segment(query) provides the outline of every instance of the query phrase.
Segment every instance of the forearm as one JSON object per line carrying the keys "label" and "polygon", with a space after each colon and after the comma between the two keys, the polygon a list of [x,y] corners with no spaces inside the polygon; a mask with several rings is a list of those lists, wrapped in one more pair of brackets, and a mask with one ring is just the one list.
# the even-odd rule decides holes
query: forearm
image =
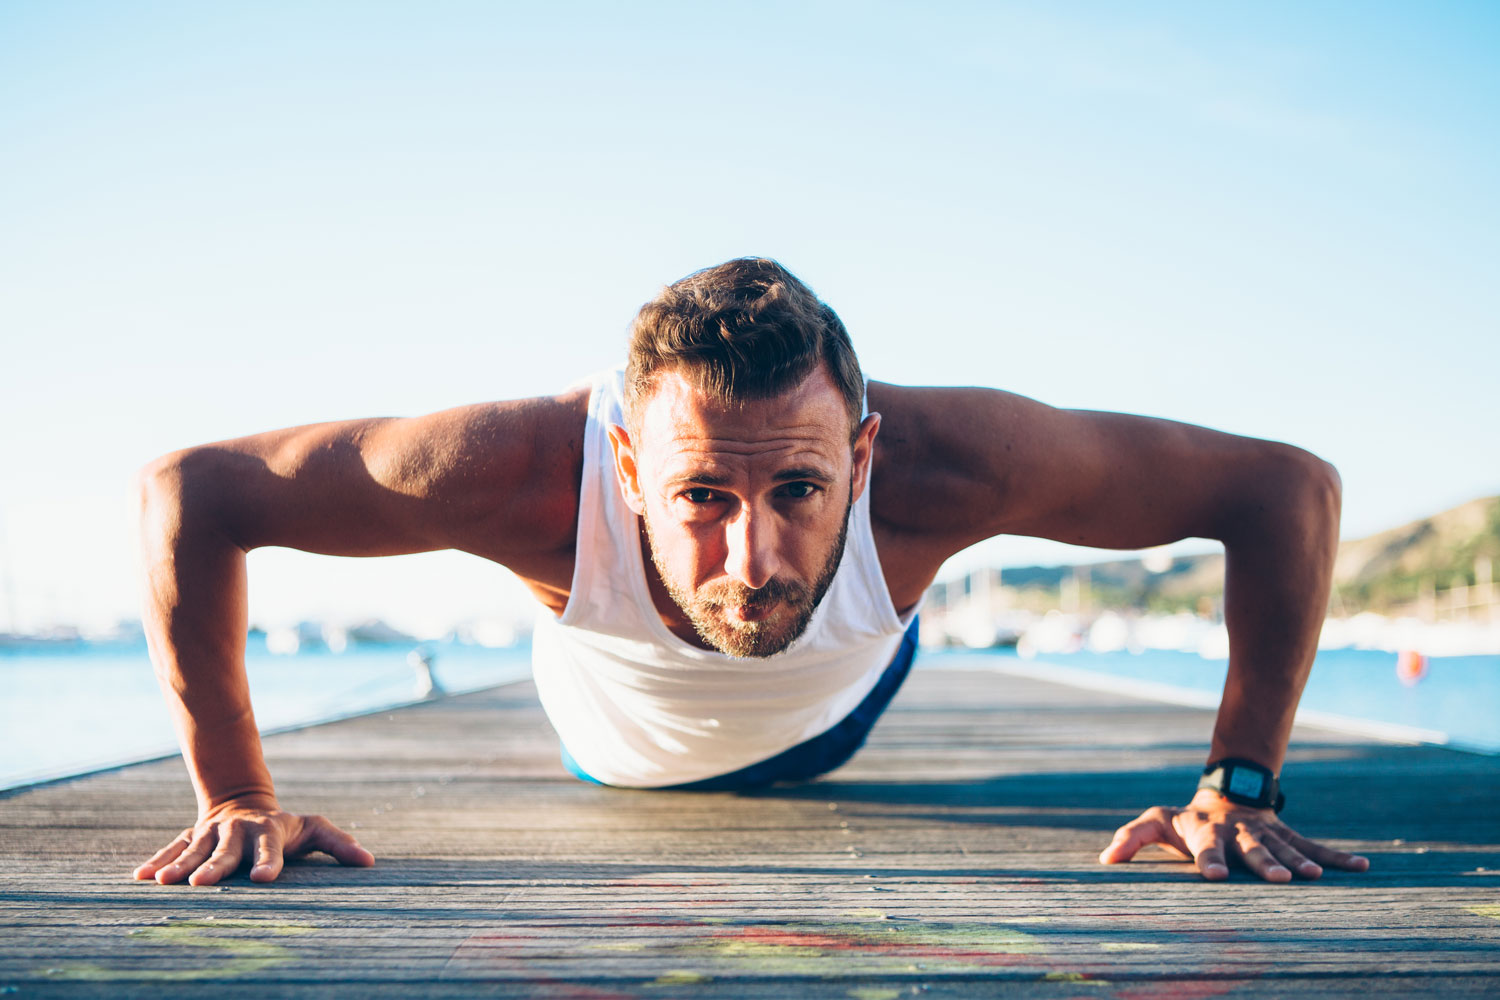
{"label": "forearm", "polygon": [[1338,537],[1340,494],[1337,474],[1327,465],[1301,452],[1293,459],[1280,461],[1264,481],[1258,497],[1243,507],[1226,536],[1225,618],[1230,640],[1230,667],[1208,758],[1247,757],[1279,774],[1286,750],[1295,711],[1312,665],[1326,610]]}
{"label": "forearm", "polygon": [[248,615],[244,553],[214,519],[213,506],[185,482],[181,463],[165,462],[153,466],[142,479],[141,536],[146,576],[144,622],[151,656],[197,795],[201,815],[232,799],[254,797],[274,804],[274,789],[263,759],[251,704],[243,657]]}

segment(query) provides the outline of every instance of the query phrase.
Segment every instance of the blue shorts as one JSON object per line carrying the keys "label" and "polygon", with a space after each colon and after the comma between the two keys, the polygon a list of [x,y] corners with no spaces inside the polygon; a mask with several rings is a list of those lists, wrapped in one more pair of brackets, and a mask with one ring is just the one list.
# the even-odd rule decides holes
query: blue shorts
{"label": "blue shorts", "polygon": [[[756,788],[784,781],[805,781],[830,771],[846,763],[864,743],[876,721],[883,713],[909,673],[917,649],[918,619],[914,616],[893,659],[871,691],[845,718],[826,731],[767,759],[726,774],[688,783],[664,787],[674,790],[734,790]],[[597,784],[604,784],[582,770],[563,745],[561,755],[563,766],[577,778]]]}

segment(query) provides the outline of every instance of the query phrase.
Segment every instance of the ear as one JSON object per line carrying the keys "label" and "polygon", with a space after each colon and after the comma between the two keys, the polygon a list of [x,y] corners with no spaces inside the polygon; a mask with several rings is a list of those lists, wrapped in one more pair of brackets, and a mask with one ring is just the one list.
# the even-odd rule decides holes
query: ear
{"label": "ear", "polygon": [[609,425],[608,432],[613,458],[613,465],[623,498],[630,509],[638,516],[644,516],[644,496],[640,483],[638,466],[634,447],[628,431],[624,427],[617,425]]}
{"label": "ear", "polygon": [[868,484],[869,474],[873,453],[873,446],[881,421],[881,414],[872,411],[862,421],[856,433],[852,448],[853,467],[852,474],[852,500],[859,500]]}

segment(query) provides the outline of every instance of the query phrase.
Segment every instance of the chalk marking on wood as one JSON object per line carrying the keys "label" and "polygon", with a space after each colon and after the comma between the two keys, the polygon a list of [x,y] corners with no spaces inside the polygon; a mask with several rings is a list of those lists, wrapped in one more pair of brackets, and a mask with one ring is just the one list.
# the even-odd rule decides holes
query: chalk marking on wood
{"label": "chalk marking on wood", "polygon": [[167,924],[133,929],[126,934],[134,941],[151,941],[228,952],[231,957],[211,967],[185,969],[113,968],[97,963],[71,962],[41,970],[49,979],[88,981],[188,981],[239,977],[292,961],[295,956],[291,950],[279,944],[240,937],[212,937],[198,932],[209,930],[250,929],[276,936],[298,936],[312,933],[317,927],[306,923],[274,922],[249,919],[182,920]]}

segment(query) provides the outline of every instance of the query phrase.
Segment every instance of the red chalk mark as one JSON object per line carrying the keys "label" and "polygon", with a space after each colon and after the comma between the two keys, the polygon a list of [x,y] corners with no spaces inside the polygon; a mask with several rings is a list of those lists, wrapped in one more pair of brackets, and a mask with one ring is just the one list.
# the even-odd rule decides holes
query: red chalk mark
{"label": "red chalk mark", "polygon": [[858,942],[847,937],[814,932],[757,926],[727,928],[711,933],[710,937],[717,939],[726,939],[760,945],[788,947],[848,950],[857,946]]}
{"label": "red chalk mark", "polygon": [[[467,938],[455,948],[448,961],[449,966],[459,963],[470,966],[480,965],[488,972],[508,972],[514,974],[515,982],[527,984],[527,996],[556,1000],[638,1000],[639,994],[597,988],[592,986],[570,982],[533,970],[530,963],[523,956],[507,953],[506,943],[520,941],[537,942],[539,939],[516,935],[492,934],[476,935]],[[450,981],[464,977],[451,975],[440,977]]]}
{"label": "red chalk mark", "polygon": [[604,887],[613,888],[651,888],[676,889],[714,887],[720,887],[730,884],[722,881],[709,881],[697,880],[689,882],[680,882],[637,880],[613,880],[602,883]]}
{"label": "red chalk mark", "polygon": [[718,940],[762,946],[837,951],[847,954],[908,961],[920,959],[946,961],[979,966],[1008,966],[1036,960],[1031,955],[969,946],[947,946],[837,933],[829,933],[753,925],[748,927],[726,928],[709,936]]}

